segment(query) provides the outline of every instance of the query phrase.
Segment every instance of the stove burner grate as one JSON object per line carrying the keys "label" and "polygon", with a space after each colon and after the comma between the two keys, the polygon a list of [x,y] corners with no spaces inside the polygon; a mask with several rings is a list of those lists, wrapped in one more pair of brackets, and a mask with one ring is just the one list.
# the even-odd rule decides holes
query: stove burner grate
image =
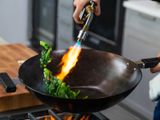
{"label": "stove burner grate", "polygon": [[49,109],[41,111],[37,111],[26,113],[20,114],[9,116],[4,117],[0,117],[0,120],[109,120],[109,119],[99,112],[97,112],[89,114],[84,115],[75,113],[66,113],[68,112],[61,113],[57,113],[52,110],[52,109]]}

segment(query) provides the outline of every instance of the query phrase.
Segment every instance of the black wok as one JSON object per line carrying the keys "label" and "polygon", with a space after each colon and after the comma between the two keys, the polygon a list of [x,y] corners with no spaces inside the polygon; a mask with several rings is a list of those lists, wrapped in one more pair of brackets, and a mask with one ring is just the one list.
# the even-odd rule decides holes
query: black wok
{"label": "black wok", "polygon": [[[70,85],[72,89],[79,89],[82,96],[89,96],[89,99],[65,99],[51,96],[47,93],[45,89],[45,85],[43,79],[42,69],[40,67],[39,59],[39,55],[33,57],[24,62],[21,66],[19,70],[19,77],[26,87],[33,93],[43,102],[49,105],[62,112],[94,112],[102,110],[112,106],[118,103],[122,100],[133,91],[133,89],[137,86],[140,81],[142,77],[141,68],[149,67],[153,67],[158,64],[159,60],[158,58],[146,59],[139,62],[138,64],[121,56],[112,53],[99,51],[90,49],[82,49],[80,54],[78,63],[76,65],[64,80],[68,84]],[[58,71],[58,65],[65,51],[53,51],[53,58],[52,62],[48,66],[48,68],[53,71],[55,75]]]}

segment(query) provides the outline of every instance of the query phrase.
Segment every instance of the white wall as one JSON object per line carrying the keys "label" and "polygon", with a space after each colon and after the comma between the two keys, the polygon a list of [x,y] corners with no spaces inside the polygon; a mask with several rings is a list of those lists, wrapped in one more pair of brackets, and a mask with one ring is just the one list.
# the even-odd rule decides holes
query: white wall
{"label": "white wall", "polygon": [[31,28],[29,22],[30,24],[30,16],[29,12],[31,7],[29,6],[30,0],[0,0],[0,36],[6,40],[7,42],[12,43],[18,43],[27,44],[28,46],[29,42],[28,40],[30,35],[31,30],[30,30]]}

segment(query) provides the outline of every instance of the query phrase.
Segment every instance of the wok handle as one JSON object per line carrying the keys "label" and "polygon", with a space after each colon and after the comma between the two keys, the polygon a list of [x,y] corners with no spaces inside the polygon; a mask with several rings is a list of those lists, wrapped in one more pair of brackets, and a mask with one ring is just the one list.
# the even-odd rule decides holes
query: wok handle
{"label": "wok handle", "polygon": [[156,64],[157,66],[160,61],[160,57],[154,57],[156,58],[151,58],[141,59],[140,61],[136,61],[136,64],[141,68],[152,68],[156,66]]}

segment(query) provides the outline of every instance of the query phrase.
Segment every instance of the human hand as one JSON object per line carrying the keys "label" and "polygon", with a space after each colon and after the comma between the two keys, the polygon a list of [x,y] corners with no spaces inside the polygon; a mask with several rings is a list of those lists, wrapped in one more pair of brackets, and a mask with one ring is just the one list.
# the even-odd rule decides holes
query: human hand
{"label": "human hand", "polygon": [[[159,72],[160,72],[160,63],[155,67],[150,69],[150,70],[152,73]],[[159,57],[160,57],[160,53],[156,56]]]}
{"label": "human hand", "polygon": [[[90,0],[74,0],[74,3],[73,3],[75,7],[75,10],[73,14],[74,21],[79,24],[81,23],[80,20],[79,16],[80,14],[80,13],[84,7]],[[92,0],[96,3],[95,14],[97,16],[99,16],[101,13],[100,4],[100,0]]]}

